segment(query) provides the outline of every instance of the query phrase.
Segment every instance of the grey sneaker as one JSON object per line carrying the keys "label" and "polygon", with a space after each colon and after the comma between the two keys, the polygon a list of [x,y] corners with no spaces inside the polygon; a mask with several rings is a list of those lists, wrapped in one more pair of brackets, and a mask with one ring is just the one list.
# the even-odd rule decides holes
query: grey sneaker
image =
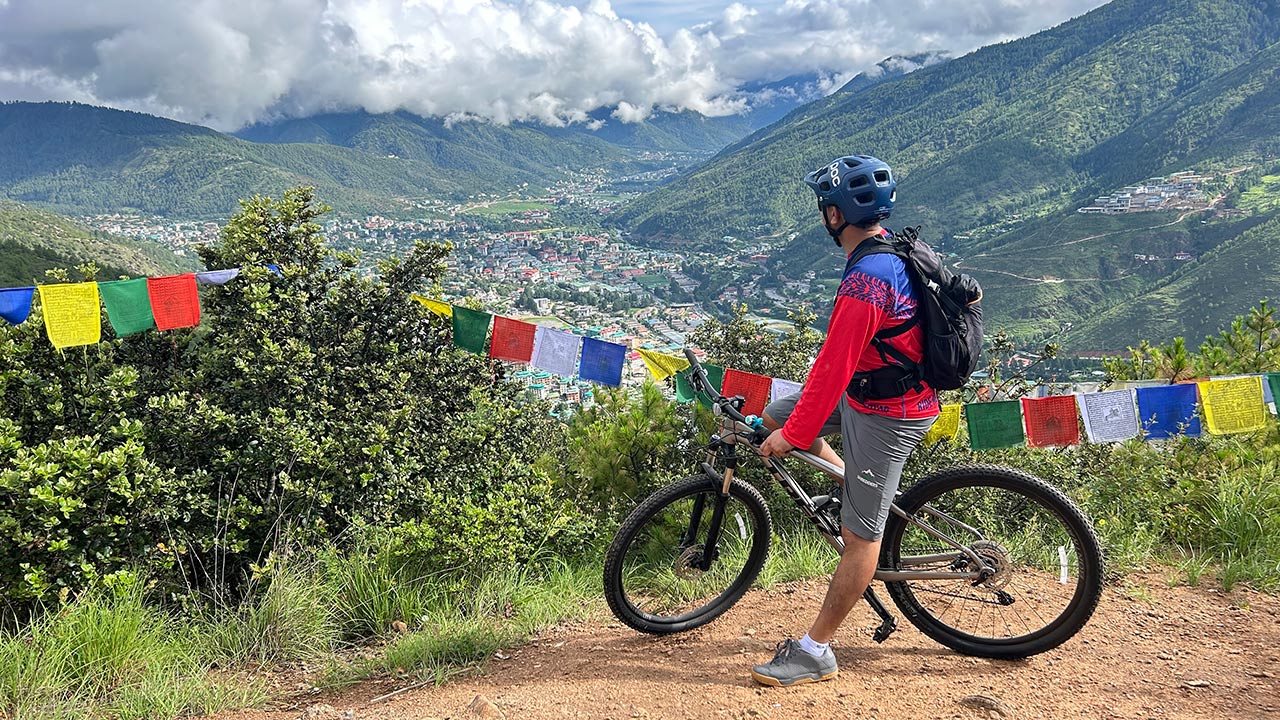
{"label": "grey sneaker", "polygon": [[829,647],[822,657],[815,657],[801,648],[799,640],[787,639],[777,645],[776,654],[770,662],[753,666],[751,673],[753,679],[762,684],[773,686],[785,686],[822,681],[834,678],[839,674],[834,654]]}

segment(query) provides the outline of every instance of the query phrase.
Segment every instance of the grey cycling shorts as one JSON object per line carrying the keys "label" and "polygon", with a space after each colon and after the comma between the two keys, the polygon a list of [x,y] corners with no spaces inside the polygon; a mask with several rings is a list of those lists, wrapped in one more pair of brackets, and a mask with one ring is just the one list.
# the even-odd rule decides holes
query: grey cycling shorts
{"label": "grey cycling shorts", "polygon": [[[881,540],[893,498],[897,491],[906,460],[937,418],[903,419],[861,412],[855,409],[843,397],[820,431],[822,436],[839,432],[843,440],[843,456],[845,464],[841,514],[842,525],[855,535],[870,541]],[[782,426],[790,416],[801,395],[797,393],[774,401],[763,412]]]}

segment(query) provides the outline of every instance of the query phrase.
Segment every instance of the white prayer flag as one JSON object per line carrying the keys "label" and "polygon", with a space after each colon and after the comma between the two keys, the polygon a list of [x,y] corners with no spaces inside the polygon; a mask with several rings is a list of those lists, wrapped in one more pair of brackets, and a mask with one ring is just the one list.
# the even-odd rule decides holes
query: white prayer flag
{"label": "white prayer flag", "polygon": [[1122,441],[1138,436],[1139,429],[1134,390],[1125,389],[1100,393],[1082,394],[1076,396],[1089,441],[1096,443]]}
{"label": "white prayer flag", "polygon": [[778,378],[773,378],[771,386],[771,402],[800,392],[803,384]]}
{"label": "white prayer flag", "polygon": [[241,272],[240,268],[232,268],[228,269],[200,272],[196,273],[196,281],[201,284],[222,285],[237,277]]}
{"label": "white prayer flag", "polygon": [[581,337],[575,334],[546,327],[539,326],[536,331],[533,354],[530,364],[534,367],[562,376],[571,377],[577,373],[577,364],[579,351],[581,344]]}

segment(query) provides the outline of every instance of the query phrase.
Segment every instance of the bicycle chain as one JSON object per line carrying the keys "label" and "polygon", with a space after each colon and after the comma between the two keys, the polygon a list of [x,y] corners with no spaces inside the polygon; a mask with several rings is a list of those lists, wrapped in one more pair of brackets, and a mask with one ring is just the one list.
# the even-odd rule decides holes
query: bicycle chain
{"label": "bicycle chain", "polygon": [[943,591],[930,589],[914,585],[911,586],[915,589],[923,592],[927,592],[944,596],[967,600],[971,600],[982,603],[1005,606],[999,599],[987,599]]}

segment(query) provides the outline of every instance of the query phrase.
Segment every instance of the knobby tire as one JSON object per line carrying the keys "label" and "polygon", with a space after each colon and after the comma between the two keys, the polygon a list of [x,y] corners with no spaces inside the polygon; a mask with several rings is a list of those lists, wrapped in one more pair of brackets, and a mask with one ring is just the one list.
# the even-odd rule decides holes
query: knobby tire
{"label": "knobby tire", "polygon": [[[669,506],[707,491],[718,496],[723,482],[703,474],[679,480],[656,491],[646,499],[624,520],[608,549],[604,565],[604,590],[609,607],[617,618],[633,629],[650,634],[671,634],[687,631],[707,624],[728,610],[749,590],[766,563],[771,535],[771,516],[765,501],[757,489],[742,480],[735,479],[730,486],[730,497],[739,501],[751,514],[755,533],[747,560],[732,583],[719,594],[700,607],[675,617],[659,616],[641,611],[628,598],[624,580],[625,563],[628,550],[647,524]],[[709,504],[705,513],[712,512]]]}

